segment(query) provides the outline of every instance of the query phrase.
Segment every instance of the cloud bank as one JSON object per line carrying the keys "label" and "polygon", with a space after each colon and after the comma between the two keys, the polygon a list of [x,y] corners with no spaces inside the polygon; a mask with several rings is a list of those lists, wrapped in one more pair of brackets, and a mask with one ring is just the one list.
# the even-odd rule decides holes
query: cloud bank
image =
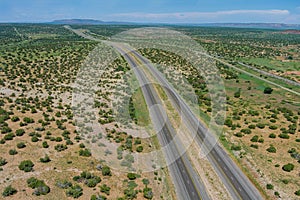
{"label": "cloud bank", "polygon": [[[111,15],[109,16],[117,20],[129,20],[138,22],[142,21],[151,22],[184,22],[188,23],[189,22],[193,23],[214,22],[235,22],[239,21],[250,22],[280,22],[285,23],[286,19],[290,19],[292,15],[288,10],[229,10],[227,11],[203,12],[185,12],[163,13],[138,13],[140,12],[132,13],[120,13]],[[299,19],[295,19],[296,21]]]}

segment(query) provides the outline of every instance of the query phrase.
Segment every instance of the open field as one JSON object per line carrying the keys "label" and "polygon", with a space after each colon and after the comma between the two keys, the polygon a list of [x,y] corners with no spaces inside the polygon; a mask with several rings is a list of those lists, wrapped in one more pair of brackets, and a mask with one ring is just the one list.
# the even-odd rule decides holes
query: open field
{"label": "open field", "polygon": [[[0,190],[2,194],[10,185],[18,191],[9,197],[0,196],[7,199],[91,199],[93,194],[104,199],[174,199],[175,195],[167,168],[157,169],[153,165],[153,172],[144,173],[134,170],[134,160],[131,154],[140,154],[158,149],[159,145],[156,137],[142,138],[139,134],[153,134],[149,114],[140,88],[132,92],[132,96],[128,96],[131,79],[126,77],[130,68],[123,58],[119,57],[103,69],[95,94],[94,108],[98,111],[93,119],[103,127],[103,131],[85,129],[82,134],[80,124],[74,117],[74,109],[72,103],[72,95],[77,76],[82,65],[98,43],[77,36],[60,25],[43,25],[9,24],[0,26],[0,129]],[[288,92],[247,74],[239,72],[219,62],[215,62],[226,88],[226,118],[223,132],[220,141],[232,157],[259,189],[266,199],[297,199],[296,191],[300,190],[299,172],[300,168],[300,131],[299,127],[300,103],[299,96]],[[283,34],[279,31],[248,29],[183,27],[177,26],[169,28],[181,31],[192,37],[211,54],[230,63],[241,61],[259,69],[299,82],[300,60],[300,35]],[[168,80],[178,84],[174,86],[178,91],[191,89],[181,87],[181,80],[185,79],[191,86],[198,99],[199,117],[206,125],[210,120],[212,108],[210,95],[202,75],[189,63],[173,53],[156,49],[139,49],[140,53],[154,63],[160,64],[157,69],[165,74]],[[209,190],[219,198],[228,199],[228,194],[220,190],[223,186],[215,173],[211,171],[208,160],[193,158],[198,170],[210,186]],[[86,26],[74,26],[102,39],[107,39],[113,35],[140,26]],[[160,87],[155,87],[169,111],[174,128],[178,118]],[[114,155],[131,173],[123,172],[108,166],[110,159]],[[198,150],[193,144],[188,153],[195,156]],[[38,179],[35,187],[28,183],[31,176]],[[104,145],[119,145],[115,153]],[[20,166],[23,161],[31,161],[35,165],[30,167],[30,162],[24,167]],[[129,109],[129,116],[123,114],[124,109]],[[289,88],[288,83],[277,82]]]}
{"label": "open field", "polygon": [[[173,197],[167,169],[158,169],[153,172],[145,173],[138,171],[130,173],[122,172],[106,166],[106,156],[96,160],[96,152],[88,146],[94,143],[101,145],[100,139],[122,146],[118,151],[146,152],[151,150],[150,141],[136,137],[132,137],[130,133],[135,131],[135,123],[122,125],[114,121],[111,109],[114,103],[124,101],[124,99],[116,99],[117,92],[123,91],[115,87],[126,87],[123,75],[128,69],[126,63],[120,58],[111,63],[99,83],[95,105],[98,110],[97,119],[106,131],[95,133],[90,139],[83,136],[77,128],[72,106],[73,83],[82,64],[90,52],[96,47],[98,43],[85,40],[71,33],[61,26],[39,25],[1,25],[0,30],[4,33],[1,37],[0,54],[1,97],[0,120],[1,125],[0,144],[0,155],[1,199],[8,194],[9,184],[17,191],[15,195],[4,199],[70,199],[74,198],[83,199],[97,198],[120,199],[126,198],[149,199],[169,199]],[[139,112],[143,109],[147,111],[140,101],[142,96],[138,91],[132,100],[137,110],[137,117],[142,124],[150,123],[146,120],[147,112]],[[32,176],[38,180],[36,186],[29,186],[29,180]],[[28,168],[19,167],[23,161],[27,161]]]}

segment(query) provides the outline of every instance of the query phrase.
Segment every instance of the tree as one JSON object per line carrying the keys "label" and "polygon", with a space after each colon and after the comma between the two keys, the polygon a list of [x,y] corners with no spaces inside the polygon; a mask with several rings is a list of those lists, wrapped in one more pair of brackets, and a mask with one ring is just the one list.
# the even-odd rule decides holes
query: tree
{"label": "tree", "polygon": [[274,146],[271,146],[266,150],[271,153],[276,153],[276,148]]}
{"label": "tree", "polygon": [[49,146],[47,142],[48,141],[44,141],[42,144],[43,148],[48,148]]}
{"label": "tree", "polygon": [[145,186],[147,187],[148,183],[149,185],[149,180],[144,178],[142,181]]}
{"label": "tree", "polygon": [[105,184],[104,184],[100,186],[100,191],[106,194],[106,195],[110,195],[110,189],[112,189]]}
{"label": "tree", "polygon": [[128,173],[127,176],[128,179],[131,180],[135,180],[137,176],[135,173]]}
{"label": "tree", "polygon": [[281,168],[285,171],[288,172],[289,172],[293,170],[294,169],[294,165],[291,163],[289,163],[285,165]]}
{"label": "tree", "polygon": [[240,98],[241,93],[241,89],[240,89],[234,93],[234,97],[236,98]]}
{"label": "tree", "polygon": [[32,161],[30,160],[25,160],[21,162],[19,166],[19,169],[24,171],[27,172],[31,172],[33,169],[34,165]]}
{"label": "tree", "polygon": [[108,166],[104,166],[102,169],[102,175],[105,176],[111,176],[112,175],[111,172],[110,168]]}
{"label": "tree", "polygon": [[274,189],[274,186],[271,184],[267,184],[266,187],[269,191],[270,190]]}
{"label": "tree", "polygon": [[4,166],[6,163],[7,165],[7,163],[6,159],[5,159],[1,157],[0,158],[0,166]]}
{"label": "tree", "polygon": [[230,118],[226,118],[226,121],[225,119],[224,125],[229,126],[227,127],[232,127],[233,124],[231,119]]}
{"label": "tree", "polygon": [[16,130],[16,135],[19,136],[23,136],[25,132],[25,130],[23,129],[20,129]]}
{"label": "tree", "polygon": [[153,197],[153,193],[151,188],[147,188],[147,187],[143,189],[143,194],[146,199],[152,199]]}
{"label": "tree", "polygon": [[43,180],[40,180],[33,177],[32,177],[27,180],[27,182],[28,186],[33,189],[35,189],[33,193],[33,194],[37,196],[44,195],[48,194],[50,191],[49,185],[48,187]]}
{"label": "tree", "polygon": [[20,148],[25,148],[26,146],[24,142],[21,142],[17,144],[17,148],[22,149]]}
{"label": "tree", "polygon": [[70,196],[74,198],[80,198],[78,197],[82,196],[83,192],[83,190],[80,185],[74,185],[67,189],[66,194],[68,196]]}
{"label": "tree", "polygon": [[17,193],[17,190],[10,185],[6,187],[3,192],[2,195],[5,197],[13,195]]}
{"label": "tree", "polygon": [[264,94],[271,94],[273,91],[273,89],[269,87],[266,87],[264,90]]}
{"label": "tree", "polygon": [[40,162],[45,163],[47,163],[51,161],[51,160],[48,155],[44,155],[46,156],[44,158],[40,158]]}
{"label": "tree", "polygon": [[136,151],[140,153],[141,152],[143,151],[143,146],[138,146],[136,149]]}
{"label": "tree", "polygon": [[14,149],[10,149],[9,151],[9,155],[16,155],[18,152]]}
{"label": "tree", "polygon": [[91,156],[91,153],[89,149],[83,149],[85,150],[81,149],[80,148],[79,154],[80,156],[89,157]]}

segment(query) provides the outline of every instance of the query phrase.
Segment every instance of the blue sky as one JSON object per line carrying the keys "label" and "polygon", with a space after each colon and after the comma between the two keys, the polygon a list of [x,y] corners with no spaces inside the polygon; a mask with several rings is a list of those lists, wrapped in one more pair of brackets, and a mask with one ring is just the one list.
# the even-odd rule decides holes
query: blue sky
{"label": "blue sky", "polygon": [[200,23],[223,22],[265,22],[288,23],[295,23],[300,24],[300,1],[298,0],[240,0],[109,0],[30,0],[0,0],[0,22],[47,22],[57,19],[86,18],[103,20],[108,21],[154,22],[181,23]]}

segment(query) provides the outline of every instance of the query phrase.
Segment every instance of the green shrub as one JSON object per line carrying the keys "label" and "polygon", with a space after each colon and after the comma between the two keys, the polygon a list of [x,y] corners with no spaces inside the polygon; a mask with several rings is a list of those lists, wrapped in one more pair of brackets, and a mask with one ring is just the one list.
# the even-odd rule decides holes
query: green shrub
{"label": "green shrub", "polygon": [[256,135],[252,137],[250,141],[253,142],[258,142],[259,136]]}
{"label": "green shrub", "polygon": [[60,152],[66,150],[68,147],[66,145],[62,144],[58,144],[54,147],[56,151]]}
{"label": "green shrub", "polygon": [[68,197],[79,198],[81,195],[82,197],[83,191],[83,190],[80,185],[74,185],[67,189],[66,194]]}
{"label": "green shrub", "polygon": [[143,146],[138,146],[136,149],[136,151],[140,153],[141,152],[143,151]]}
{"label": "green shrub", "polygon": [[19,153],[14,149],[10,149],[9,151],[9,155],[15,155]]}
{"label": "green shrub", "polygon": [[19,129],[17,130],[16,131],[16,136],[23,136],[25,132],[25,130],[23,129]]}
{"label": "green shrub", "polygon": [[283,139],[289,139],[289,135],[285,133],[281,133],[280,135],[279,133],[279,137]]}
{"label": "green shrub", "polygon": [[294,194],[298,196],[300,196],[300,190],[297,190]]}
{"label": "green shrub", "polygon": [[80,148],[79,154],[80,156],[89,157],[91,156],[91,153],[89,149],[83,149],[85,150],[81,149]]}
{"label": "green shrub", "polygon": [[272,125],[268,127],[272,130],[276,130],[278,127],[274,125]]}
{"label": "green shrub", "polygon": [[33,169],[34,165],[32,161],[30,160],[26,160],[22,161],[19,165],[19,169],[24,171],[25,172],[31,172]]}
{"label": "green shrub", "polygon": [[138,176],[134,173],[128,173],[127,176],[128,179],[131,180],[135,180],[137,177]]}
{"label": "green shrub", "polygon": [[112,174],[110,168],[107,166],[103,166],[102,169],[102,175],[105,176],[111,176]]}
{"label": "green shrub", "polygon": [[4,190],[2,194],[4,197],[11,196],[17,193],[17,190],[10,185],[8,186],[4,189]]}
{"label": "green shrub", "polygon": [[276,148],[274,146],[271,146],[266,150],[271,153],[276,153]]}
{"label": "green shrub", "polygon": [[33,136],[31,139],[32,142],[38,142],[39,140],[37,136]]}
{"label": "green shrub", "polygon": [[9,133],[13,130],[11,128],[7,126],[3,126],[1,130],[2,135],[3,134]]}
{"label": "green shrub", "polygon": [[16,136],[12,133],[9,133],[4,136],[4,140],[8,141],[9,140],[14,140],[12,139]]}
{"label": "green shrub", "polygon": [[276,134],[272,133],[269,135],[269,138],[273,138],[272,139],[276,138]]}
{"label": "green shrub", "polygon": [[256,126],[253,124],[252,124],[247,127],[250,129],[255,129]]}
{"label": "green shrub", "polygon": [[236,98],[240,98],[241,92],[240,88],[239,90],[234,93],[234,97]]}
{"label": "green shrub", "polygon": [[106,194],[107,195],[111,194],[110,193],[110,189],[112,189],[105,184],[104,184],[100,186],[100,191]]}
{"label": "green shrub", "polygon": [[232,145],[231,148],[231,150],[236,151],[240,151],[241,150],[241,146],[239,145]]}
{"label": "green shrub", "polygon": [[264,94],[271,94],[273,91],[273,89],[269,87],[266,87],[264,90]]}
{"label": "green shrub", "polygon": [[6,159],[5,159],[1,157],[0,158],[0,166],[3,166],[7,164],[7,163]]}
{"label": "green shrub", "polygon": [[17,148],[21,149],[26,147],[25,143],[23,142],[21,142],[17,144]]}
{"label": "green shrub", "polygon": [[146,188],[143,189],[143,196],[147,199],[152,199],[153,197],[153,192],[151,188],[146,187]]}
{"label": "green shrub", "polygon": [[234,135],[237,137],[243,137],[243,134],[240,132],[239,132]]}
{"label": "green shrub", "polygon": [[34,120],[32,118],[26,117],[22,120],[26,123],[29,124],[30,123],[34,123]]}
{"label": "green shrub", "polygon": [[48,141],[44,141],[42,144],[43,148],[48,148],[49,146],[47,142]]}
{"label": "green shrub", "polygon": [[260,143],[264,143],[264,139],[263,138],[259,138],[258,142]]}
{"label": "green shrub", "polygon": [[294,169],[294,165],[291,163],[289,163],[285,165],[281,168],[285,171],[288,172],[289,172],[293,170]]}
{"label": "green shrub", "polygon": [[85,145],[82,143],[80,143],[79,147],[81,148],[85,148]]}
{"label": "green shrub", "polygon": [[233,124],[231,119],[229,118],[227,118],[224,123],[224,125],[229,126],[227,127],[232,127],[232,123]]}
{"label": "green shrub", "polygon": [[37,196],[44,195],[48,194],[50,192],[50,188],[47,186],[43,180],[39,180],[33,177],[32,177],[27,180],[27,182],[28,186],[33,189],[35,189],[33,193],[33,194]]}
{"label": "green shrub", "polygon": [[45,163],[47,163],[51,161],[51,160],[48,155],[44,155],[46,156],[44,158],[40,158],[40,162]]}
{"label": "green shrub", "polygon": [[269,191],[270,190],[274,189],[274,186],[271,184],[267,184],[266,187]]}
{"label": "green shrub", "polygon": [[257,126],[257,127],[261,129],[264,129],[265,128],[265,124],[259,123],[255,125]]}
{"label": "green shrub", "polygon": [[[101,195],[92,195],[90,200],[106,200],[107,198],[105,196]],[[119,199],[118,198],[118,200],[119,200]],[[123,199],[122,198],[122,200],[123,200]]]}
{"label": "green shrub", "polygon": [[137,195],[138,191],[137,191],[132,188],[128,188],[124,190],[124,194],[126,199],[133,199],[137,197]]}
{"label": "green shrub", "polygon": [[101,182],[101,178],[96,176],[93,177],[85,181],[85,184],[89,187],[94,187],[99,183]]}
{"label": "green shrub", "polygon": [[20,120],[19,117],[15,116],[14,115],[11,119],[12,122],[16,122]]}
{"label": "green shrub", "polygon": [[257,149],[258,149],[258,145],[254,144],[251,144],[250,147]]}
{"label": "green shrub", "polygon": [[248,129],[241,129],[241,132],[247,134],[251,134],[252,133],[251,129],[247,128]]}

